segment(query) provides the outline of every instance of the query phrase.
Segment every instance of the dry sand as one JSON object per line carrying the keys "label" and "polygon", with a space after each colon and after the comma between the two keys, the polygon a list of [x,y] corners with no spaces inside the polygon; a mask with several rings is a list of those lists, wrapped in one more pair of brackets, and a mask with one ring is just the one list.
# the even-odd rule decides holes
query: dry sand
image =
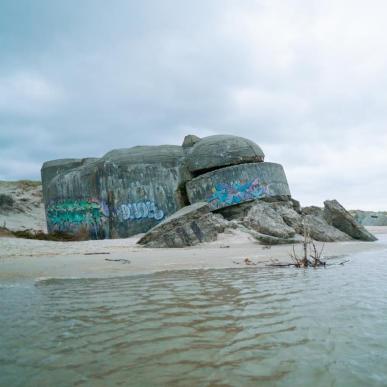
{"label": "dry sand", "polygon": [[0,194],[10,196],[14,201],[14,207],[8,210],[0,209],[0,227],[6,227],[10,230],[14,231],[23,230],[31,230],[47,232],[47,228],[46,223],[44,207],[42,199],[42,186],[40,182],[28,181],[0,181]]}
{"label": "dry sand", "polygon": [[[41,241],[11,238],[0,238],[0,280],[52,278],[66,278],[118,276],[170,270],[249,267],[244,264],[244,259],[248,258],[262,268],[274,260],[284,263],[290,262],[289,254],[292,248],[290,245],[274,246],[268,249],[254,241],[252,237],[242,232],[232,230],[220,235],[218,241],[188,248],[176,249],[149,249],[136,245],[139,236],[126,239],[106,240],[78,242],[61,242]],[[353,241],[349,242],[328,243],[325,246],[325,257],[346,255],[369,250],[385,249],[387,244],[379,242],[362,242]],[[369,227],[370,231],[385,239],[382,234],[387,234],[387,227]],[[106,261],[116,259],[129,260],[130,264],[123,261]]]}

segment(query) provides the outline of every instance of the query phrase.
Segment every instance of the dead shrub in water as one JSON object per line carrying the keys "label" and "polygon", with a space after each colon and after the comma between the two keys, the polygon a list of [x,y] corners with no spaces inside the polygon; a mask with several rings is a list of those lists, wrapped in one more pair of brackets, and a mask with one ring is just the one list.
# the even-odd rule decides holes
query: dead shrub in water
{"label": "dead shrub in water", "polygon": [[313,267],[313,268],[326,266],[326,262],[321,260],[323,253],[325,244],[322,245],[321,249],[318,248],[313,240],[311,239],[309,229],[304,222],[304,232],[302,244],[303,250],[303,255],[300,256],[296,253],[294,244],[293,243],[292,253],[290,253],[290,257],[293,263],[287,264],[274,264],[269,266],[273,266],[284,267],[293,266],[297,268],[304,268]]}
{"label": "dead shrub in water", "polygon": [[320,251],[317,247],[314,241],[311,239],[309,229],[304,222],[304,239],[302,243],[303,247],[303,255],[300,257],[296,255],[295,249],[293,244],[293,251],[290,255],[294,263],[293,266],[300,268],[313,267],[324,266],[327,264],[321,260],[324,248],[324,243]]}

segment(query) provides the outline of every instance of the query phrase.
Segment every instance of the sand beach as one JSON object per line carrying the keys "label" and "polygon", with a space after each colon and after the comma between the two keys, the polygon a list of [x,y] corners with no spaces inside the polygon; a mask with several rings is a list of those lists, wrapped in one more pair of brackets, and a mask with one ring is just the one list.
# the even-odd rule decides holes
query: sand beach
{"label": "sand beach", "polygon": [[[167,248],[159,249],[145,248],[135,244],[141,235],[125,239],[100,240],[96,241],[64,242],[42,241],[4,237],[0,239],[0,281],[16,279],[67,278],[96,278],[122,276],[167,271],[197,269],[252,267],[244,264],[244,259],[248,258],[259,267],[263,267],[277,261],[284,263],[290,262],[289,255],[293,247],[287,245],[267,247],[258,244],[250,235],[233,230],[220,235],[217,241],[192,247],[172,249]],[[382,243],[349,241],[341,242],[325,243],[324,254],[326,258],[344,256],[365,251],[383,249]],[[387,227],[368,227],[378,237],[383,237],[387,232]],[[300,245],[295,249],[301,249]]]}

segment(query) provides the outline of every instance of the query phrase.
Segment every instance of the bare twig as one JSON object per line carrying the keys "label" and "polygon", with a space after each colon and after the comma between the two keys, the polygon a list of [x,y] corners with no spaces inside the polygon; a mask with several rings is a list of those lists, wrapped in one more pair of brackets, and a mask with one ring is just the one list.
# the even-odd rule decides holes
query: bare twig
{"label": "bare twig", "polygon": [[292,249],[292,253],[289,254],[291,259],[293,263],[286,265],[274,265],[277,266],[293,266],[299,268],[314,267],[325,266],[325,263],[321,259],[325,245],[319,250],[313,240],[311,239],[309,227],[307,225],[304,220],[303,227],[303,236],[304,238],[302,243],[303,247],[303,256],[301,257],[298,256],[295,250],[295,246],[293,243]]}
{"label": "bare twig", "polygon": [[253,262],[251,259],[247,258],[245,258],[244,261],[245,264],[248,265],[257,265],[257,263]]}
{"label": "bare twig", "polygon": [[131,263],[130,260],[126,259],[113,259],[105,258],[105,261],[117,262],[121,262],[126,264],[130,264]]}
{"label": "bare twig", "polygon": [[109,252],[88,252],[84,253],[84,255],[107,255],[111,253]]}

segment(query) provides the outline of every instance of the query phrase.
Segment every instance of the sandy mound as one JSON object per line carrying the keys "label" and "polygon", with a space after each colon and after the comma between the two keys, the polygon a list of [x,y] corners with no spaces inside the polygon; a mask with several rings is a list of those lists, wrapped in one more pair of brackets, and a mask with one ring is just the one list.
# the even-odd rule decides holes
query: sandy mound
{"label": "sandy mound", "polygon": [[0,227],[5,227],[13,231],[24,230],[47,231],[46,226],[45,213],[42,198],[42,187],[40,182],[25,180],[15,182],[7,181],[0,181]]}

